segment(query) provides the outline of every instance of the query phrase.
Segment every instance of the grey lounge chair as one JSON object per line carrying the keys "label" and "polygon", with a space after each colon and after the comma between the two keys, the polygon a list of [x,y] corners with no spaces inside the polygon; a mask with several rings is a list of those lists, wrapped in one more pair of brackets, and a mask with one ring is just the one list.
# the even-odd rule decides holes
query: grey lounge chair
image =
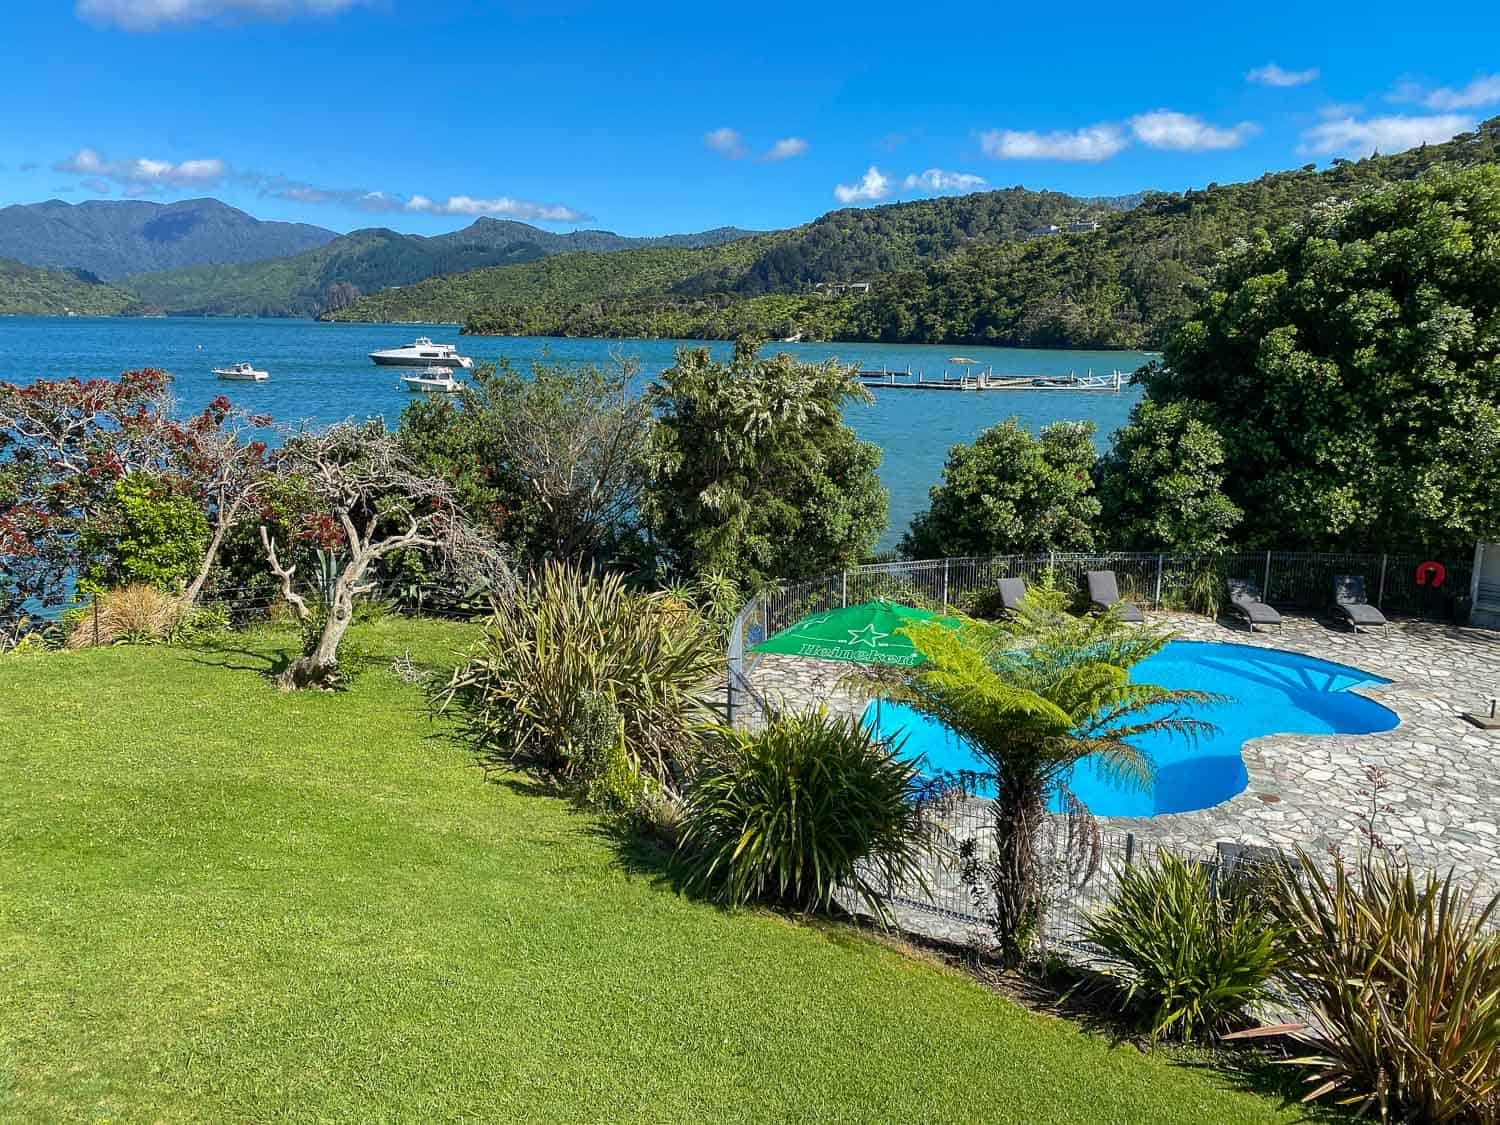
{"label": "grey lounge chair", "polygon": [[1245,619],[1252,632],[1259,625],[1282,627],[1282,618],[1276,610],[1262,601],[1259,589],[1251,579],[1239,578],[1230,578],[1228,582],[1229,596],[1229,606],[1232,611]]}
{"label": "grey lounge chair", "polygon": [[1086,575],[1089,595],[1092,603],[1099,608],[1106,609],[1117,605],[1121,607],[1121,619],[1127,622],[1144,622],[1145,618],[1140,609],[1131,603],[1123,601],[1119,593],[1116,576],[1113,571],[1088,571]]}
{"label": "grey lounge chair", "polygon": [[1364,626],[1387,625],[1388,621],[1378,609],[1368,603],[1364,577],[1344,575],[1334,577],[1334,607],[1337,613],[1347,620],[1356,633]]}
{"label": "grey lounge chair", "polygon": [[1012,612],[1017,610],[1021,601],[1026,597],[1027,591],[1025,580],[1021,578],[1003,578],[998,580],[998,590],[1001,606],[1005,611]]}

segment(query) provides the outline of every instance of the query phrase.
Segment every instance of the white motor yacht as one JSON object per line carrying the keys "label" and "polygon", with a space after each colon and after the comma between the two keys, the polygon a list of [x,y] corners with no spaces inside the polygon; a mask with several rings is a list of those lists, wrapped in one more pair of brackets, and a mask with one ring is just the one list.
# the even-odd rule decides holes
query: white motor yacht
{"label": "white motor yacht", "polygon": [[233,364],[227,367],[211,369],[219,379],[237,381],[266,381],[269,377],[268,372],[254,367],[251,363],[243,362]]}
{"label": "white motor yacht", "polygon": [[447,367],[433,366],[425,369],[419,374],[402,376],[401,382],[410,393],[454,393],[465,385],[453,377],[451,369]]}
{"label": "white motor yacht", "polygon": [[377,366],[410,366],[454,368],[471,368],[472,360],[468,357],[457,354],[455,345],[449,344],[437,344],[424,336],[405,346],[370,353],[370,357]]}

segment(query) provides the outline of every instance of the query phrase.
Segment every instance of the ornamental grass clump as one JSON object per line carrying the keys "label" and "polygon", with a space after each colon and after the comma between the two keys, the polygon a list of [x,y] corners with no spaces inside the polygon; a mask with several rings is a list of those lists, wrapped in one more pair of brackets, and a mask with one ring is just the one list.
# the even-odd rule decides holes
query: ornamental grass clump
{"label": "ornamental grass clump", "polygon": [[1325,1096],[1365,1113],[1375,1109],[1385,1121],[1500,1123],[1500,935],[1494,928],[1500,897],[1482,903],[1473,893],[1434,873],[1415,874],[1408,863],[1385,850],[1371,848],[1352,869],[1342,858],[1334,858],[1331,875],[1305,853],[1283,877],[1279,893],[1271,898],[1274,913],[1288,929],[1287,958],[1281,974],[1298,1007],[1312,1015],[1315,1027],[1275,1028],[1264,1031],[1293,1030],[1309,1051],[1294,1062],[1310,1069],[1308,1102]]}
{"label": "ornamental grass clump", "polygon": [[96,645],[133,644],[151,644],[169,639],[185,617],[187,607],[181,595],[165,592],[145,583],[135,583],[101,593],[91,607],[71,618],[74,623],[67,637],[66,648],[79,649]]}
{"label": "ornamental grass clump", "polygon": [[782,716],[757,733],[716,726],[686,795],[680,848],[691,868],[688,886],[734,906],[757,900],[808,910],[829,910],[840,890],[848,892],[884,921],[888,916],[882,890],[888,885],[922,881],[923,821],[917,798],[921,785],[917,768],[895,756],[854,717],[832,717],[821,710]]}
{"label": "ornamental grass clump", "polygon": [[632,769],[674,792],[697,751],[699,731],[713,718],[708,698],[715,677],[722,674],[724,658],[717,631],[697,613],[661,593],[630,590],[618,575],[601,575],[566,564],[549,563],[509,597],[497,600],[481,640],[434,695],[435,707],[458,714],[467,736],[487,762],[531,770],[572,783],[587,784],[572,749],[591,697],[606,697],[619,717],[625,754]]}
{"label": "ornamental grass clump", "polygon": [[1088,937],[1115,962],[1104,971],[1124,985],[1122,997],[1125,1006],[1140,1005],[1146,1011],[1151,1037],[1173,1036],[1186,1041],[1227,1031],[1256,1003],[1267,997],[1270,980],[1281,959],[1280,927],[1268,919],[1265,896],[1255,875],[1232,875],[1214,885],[1207,867],[1162,851],[1156,863],[1124,867],[1113,902],[1088,922]]}

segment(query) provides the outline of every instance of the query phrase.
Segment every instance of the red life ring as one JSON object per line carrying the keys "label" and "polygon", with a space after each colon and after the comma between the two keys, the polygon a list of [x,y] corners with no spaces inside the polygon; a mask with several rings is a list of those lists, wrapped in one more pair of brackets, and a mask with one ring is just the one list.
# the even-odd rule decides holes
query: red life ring
{"label": "red life ring", "polygon": [[1419,586],[1427,585],[1427,578],[1431,576],[1431,587],[1436,589],[1442,586],[1446,576],[1446,568],[1438,561],[1425,561],[1417,566],[1415,573],[1415,583]]}

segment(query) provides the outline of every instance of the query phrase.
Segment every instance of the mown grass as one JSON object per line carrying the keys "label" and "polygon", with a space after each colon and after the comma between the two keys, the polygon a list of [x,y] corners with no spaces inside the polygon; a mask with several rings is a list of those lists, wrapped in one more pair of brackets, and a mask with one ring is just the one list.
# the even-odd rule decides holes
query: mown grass
{"label": "mown grass", "polygon": [[1067,1023],[1031,1015],[962,976],[838,926],[808,926],[760,911],[727,912],[681,896],[664,879],[628,869],[586,816],[518,779],[486,780],[386,666],[408,647],[418,662],[439,663],[468,637],[462,626],[390,620],[351,634],[370,665],[345,694],[278,695],[263,674],[294,641],[289,633],[256,634],[217,649],[135,648],[0,659],[0,1118],[7,1121],[526,1120],[1262,1122],[1296,1118],[1274,1101],[1231,1089],[1226,1078],[1084,1035]]}

